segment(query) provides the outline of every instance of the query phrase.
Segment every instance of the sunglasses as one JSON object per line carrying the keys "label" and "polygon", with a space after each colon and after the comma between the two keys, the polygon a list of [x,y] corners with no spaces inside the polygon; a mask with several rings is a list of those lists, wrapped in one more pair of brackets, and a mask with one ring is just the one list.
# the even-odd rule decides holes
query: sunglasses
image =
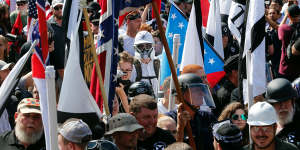
{"label": "sunglasses", "polygon": [[22,6],[26,4],[26,2],[19,2],[15,4],[18,6]]}
{"label": "sunglasses", "polygon": [[273,128],[272,128],[268,126],[252,126],[251,129],[252,130],[257,133],[257,132],[261,131],[265,133],[268,133],[273,131]]}
{"label": "sunglasses", "polygon": [[56,7],[55,5],[54,10],[58,11],[58,10],[63,8],[63,6],[61,5],[57,6]]}
{"label": "sunglasses", "polygon": [[137,14],[132,14],[127,16],[127,19],[132,20],[134,20],[142,17],[141,16],[139,13],[135,13]]}
{"label": "sunglasses", "polygon": [[[235,114],[233,114],[231,118],[233,119],[231,120],[238,120],[239,119],[239,115]],[[247,116],[245,114],[241,114],[240,117],[242,120],[247,120]]]}

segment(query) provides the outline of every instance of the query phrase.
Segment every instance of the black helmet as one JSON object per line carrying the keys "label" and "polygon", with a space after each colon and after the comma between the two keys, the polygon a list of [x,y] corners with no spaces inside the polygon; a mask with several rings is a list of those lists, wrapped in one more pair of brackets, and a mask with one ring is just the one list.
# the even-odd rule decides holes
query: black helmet
{"label": "black helmet", "polygon": [[300,77],[296,79],[295,79],[292,84],[292,85],[297,92],[298,96],[296,97],[299,98],[300,96]]}
{"label": "black helmet", "polygon": [[279,78],[272,80],[267,86],[266,94],[266,98],[269,103],[274,103],[288,101],[286,100],[292,99],[297,97],[297,93],[295,89],[292,86],[291,82],[286,79],[282,78]]}
{"label": "black helmet", "polygon": [[146,94],[152,96],[154,96],[154,93],[152,88],[150,84],[144,81],[139,81],[134,83],[129,87],[128,92],[128,97],[131,98],[140,94]]}
{"label": "black helmet", "polygon": [[185,91],[187,88],[188,84],[190,84],[203,83],[202,78],[197,75],[193,73],[185,73],[187,74],[183,74],[178,77],[178,81],[180,85],[182,92],[186,92]]}

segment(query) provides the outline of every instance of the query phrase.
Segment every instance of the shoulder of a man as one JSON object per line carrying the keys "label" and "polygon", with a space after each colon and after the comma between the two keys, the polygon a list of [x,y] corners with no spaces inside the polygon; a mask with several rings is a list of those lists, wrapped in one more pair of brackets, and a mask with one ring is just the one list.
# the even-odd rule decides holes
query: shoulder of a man
{"label": "shoulder of a man", "polygon": [[0,146],[4,146],[10,143],[13,144],[11,143],[15,143],[15,139],[14,141],[15,137],[14,139],[13,135],[14,137],[13,133],[14,135],[13,131],[5,131],[7,132],[3,132],[0,136]]}
{"label": "shoulder of a man", "polygon": [[158,142],[162,142],[166,144],[167,145],[174,143],[176,141],[174,137],[171,135],[171,133],[165,130],[158,127],[157,128],[155,134],[153,135],[154,139],[158,139],[157,140],[156,144]]}

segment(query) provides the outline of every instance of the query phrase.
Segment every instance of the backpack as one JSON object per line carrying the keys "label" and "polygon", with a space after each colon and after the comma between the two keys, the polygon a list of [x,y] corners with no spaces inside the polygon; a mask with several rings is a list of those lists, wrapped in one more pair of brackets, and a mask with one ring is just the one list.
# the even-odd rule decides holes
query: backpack
{"label": "backpack", "polygon": [[[134,66],[136,70],[137,76],[135,81],[139,81],[144,78],[146,77],[142,77],[142,69],[141,64],[139,60],[135,59],[133,65],[134,63]],[[153,65],[155,73],[155,76],[151,77],[147,77],[147,79],[157,78],[158,80],[160,65],[160,60],[158,59],[154,59],[153,61]]]}
{"label": "backpack", "polygon": [[300,23],[298,23],[294,26],[291,27],[294,28],[294,31],[291,38],[289,45],[287,47],[287,59],[289,62],[295,60],[293,59],[297,59],[297,57],[292,55],[292,47],[297,40],[298,39],[300,38]]}

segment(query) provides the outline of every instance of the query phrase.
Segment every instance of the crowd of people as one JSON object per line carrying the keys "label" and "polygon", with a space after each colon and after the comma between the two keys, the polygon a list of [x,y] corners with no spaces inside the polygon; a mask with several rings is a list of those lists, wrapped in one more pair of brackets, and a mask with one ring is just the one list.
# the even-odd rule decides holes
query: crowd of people
{"label": "crowd of people", "polygon": [[[163,51],[163,46],[157,25],[156,20],[151,17],[152,5],[148,4],[128,13],[119,29],[118,50],[117,84],[111,117],[98,121],[105,122],[105,132],[99,137],[95,138],[94,130],[80,118],[70,118],[58,127],[58,149],[63,150],[94,150],[98,149],[105,150],[193,150],[237,150],[241,149],[268,150],[295,150],[300,149],[300,123],[298,118],[300,114],[300,68],[300,17],[299,0],[271,0],[265,2],[266,38],[266,63],[270,68],[271,79],[267,85],[265,93],[253,99],[254,103],[248,110],[248,105],[239,92],[239,57],[240,47],[236,39],[230,32],[226,18],[222,18],[222,36],[224,52],[224,70],[226,74],[215,87],[211,87],[205,73],[203,66],[192,64],[185,66],[178,77],[182,98],[179,92],[171,88],[172,78],[168,77],[160,84],[160,65]],[[32,78],[31,63],[27,62],[20,75],[17,86],[13,89],[5,104],[0,120],[0,149],[11,150],[31,149],[36,150],[46,149],[39,98],[39,94]],[[32,42],[27,42],[27,34],[28,0],[16,0],[15,10],[10,8],[14,6],[8,1],[0,0],[0,86],[16,63],[30,48]],[[69,41],[66,36],[67,32],[63,26],[63,0],[48,0],[52,16],[47,18],[49,53],[50,65],[53,65],[56,71],[56,78],[57,98],[64,76],[64,71],[68,55]],[[95,42],[101,34],[99,30],[99,22],[101,7],[97,1],[87,1],[87,9],[90,25]],[[188,17],[192,8],[193,0],[173,0],[183,14]],[[168,0],[162,0],[161,19],[165,29],[171,4]],[[18,21],[22,23],[22,32],[14,27]]]}

